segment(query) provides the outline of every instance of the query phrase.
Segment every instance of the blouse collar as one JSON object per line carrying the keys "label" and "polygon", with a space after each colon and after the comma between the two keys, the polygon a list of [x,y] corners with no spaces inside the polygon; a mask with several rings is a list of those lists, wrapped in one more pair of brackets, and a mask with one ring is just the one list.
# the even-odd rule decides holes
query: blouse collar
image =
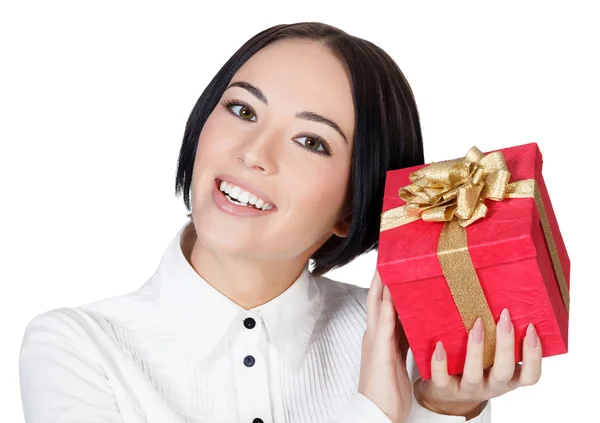
{"label": "blouse collar", "polygon": [[164,252],[152,281],[153,294],[162,318],[183,349],[188,360],[195,362],[201,361],[222,342],[226,342],[236,330],[245,330],[243,324],[244,319],[251,317],[255,319],[258,326],[263,319],[268,333],[281,360],[292,370],[296,368],[302,360],[323,303],[322,293],[308,269],[308,263],[299,276],[289,288],[277,297],[264,304],[248,310],[235,303],[209,284],[197,273],[184,256],[181,246],[185,236],[192,229],[188,227],[194,223],[190,220],[181,227]]}

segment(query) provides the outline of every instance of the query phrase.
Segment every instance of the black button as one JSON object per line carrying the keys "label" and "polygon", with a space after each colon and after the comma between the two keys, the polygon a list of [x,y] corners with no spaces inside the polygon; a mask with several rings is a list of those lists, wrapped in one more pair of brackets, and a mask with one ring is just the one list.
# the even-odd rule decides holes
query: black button
{"label": "black button", "polygon": [[253,356],[249,355],[244,358],[244,365],[248,367],[252,367],[255,363],[255,359]]}
{"label": "black button", "polygon": [[253,423],[264,423],[262,419],[258,418],[254,418],[256,419],[253,419]]}
{"label": "black button", "polygon": [[251,329],[254,328],[256,323],[254,319],[252,318],[246,318],[244,321],[244,325],[247,329]]}

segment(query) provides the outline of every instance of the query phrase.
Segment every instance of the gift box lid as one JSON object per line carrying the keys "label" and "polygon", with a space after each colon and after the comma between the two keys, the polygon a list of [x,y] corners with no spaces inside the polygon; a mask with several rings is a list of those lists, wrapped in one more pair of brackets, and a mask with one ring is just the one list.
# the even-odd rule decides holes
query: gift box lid
{"label": "gift box lid", "polygon": [[[466,227],[468,247],[474,267],[481,268],[533,257],[539,254],[549,254],[534,198],[508,198],[501,201],[485,200],[488,210],[486,216]],[[437,255],[437,244],[444,223],[417,220],[407,224],[380,232],[377,265],[385,284],[395,284],[436,277],[443,274]],[[510,182],[534,178],[539,188],[559,255],[560,261],[568,281],[570,263],[542,175],[542,155],[536,142],[494,151],[502,152],[511,175]],[[428,165],[420,165],[387,172],[383,205],[383,212],[401,206],[406,203],[398,196],[398,190],[410,184],[409,173]]]}

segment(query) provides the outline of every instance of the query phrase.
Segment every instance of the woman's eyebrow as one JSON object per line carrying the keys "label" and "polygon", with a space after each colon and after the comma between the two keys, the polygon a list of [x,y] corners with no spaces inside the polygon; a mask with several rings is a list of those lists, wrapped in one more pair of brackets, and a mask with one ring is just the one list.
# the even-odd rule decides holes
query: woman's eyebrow
{"label": "woman's eyebrow", "polygon": [[232,83],[225,89],[228,89],[236,86],[245,89],[265,104],[268,105],[268,103],[267,99],[260,89],[249,83],[244,81],[239,81],[237,82]]}
{"label": "woman's eyebrow", "polygon": [[[325,124],[331,127],[339,133],[348,145],[348,140],[339,126],[333,121],[319,114],[308,111],[303,111],[295,114],[296,117],[311,121]],[[262,102],[268,106],[268,101],[266,97],[259,88],[245,81],[238,81],[230,84],[226,89],[226,90],[233,87],[239,87],[245,89]]]}

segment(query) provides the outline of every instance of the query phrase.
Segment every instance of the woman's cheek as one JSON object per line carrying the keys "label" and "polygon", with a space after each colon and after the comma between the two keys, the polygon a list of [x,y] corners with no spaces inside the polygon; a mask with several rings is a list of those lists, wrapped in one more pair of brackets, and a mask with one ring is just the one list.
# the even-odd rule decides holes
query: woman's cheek
{"label": "woman's cheek", "polygon": [[209,150],[216,150],[221,149],[228,143],[224,142],[235,137],[231,130],[233,128],[231,124],[221,112],[214,112],[207,119],[202,128],[198,142],[198,149]]}
{"label": "woman's cheek", "polygon": [[333,216],[341,206],[343,201],[343,196],[340,187],[326,180],[319,183],[320,189],[313,191],[313,194],[310,200],[306,200],[305,204],[310,204],[311,209],[316,213],[323,214],[330,214]]}

